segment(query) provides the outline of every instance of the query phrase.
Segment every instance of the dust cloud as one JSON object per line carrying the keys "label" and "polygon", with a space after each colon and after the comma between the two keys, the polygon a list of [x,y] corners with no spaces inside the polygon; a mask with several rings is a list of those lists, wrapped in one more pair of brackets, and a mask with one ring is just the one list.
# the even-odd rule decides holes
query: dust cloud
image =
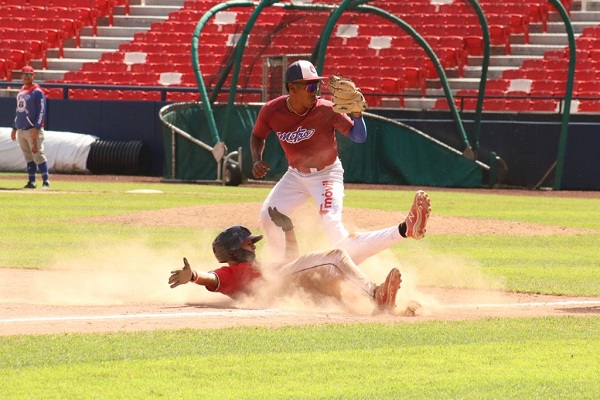
{"label": "dust cloud", "polygon": [[[219,267],[212,253],[212,236],[200,234],[175,248],[159,249],[141,239],[137,241],[105,246],[94,244],[86,256],[61,258],[45,270],[28,270],[25,276],[29,283],[20,291],[17,286],[1,285],[0,293],[1,302],[8,301],[55,305],[83,305],[164,304],[182,305],[186,304],[223,307],[268,308],[297,311],[343,313],[366,315],[375,312],[372,301],[350,285],[341,285],[338,295],[341,299],[329,296],[324,285],[317,284],[314,291],[299,287],[281,294],[277,290],[284,282],[277,281],[275,275],[269,276],[270,286],[258,288],[259,296],[234,302],[225,296],[209,292],[201,286],[188,284],[171,289],[168,284],[169,272],[183,267],[183,257],[187,258],[193,269],[208,271]],[[502,290],[503,283],[484,274],[482,268],[473,261],[454,256],[436,255],[427,250],[426,238],[418,244],[418,254],[414,253],[414,245],[405,255],[402,248],[410,238],[394,246],[400,249],[398,257],[390,250],[384,250],[361,263],[359,267],[375,285],[382,284],[391,269],[396,267],[401,271],[402,281],[397,300],[397,313],[416,312],[424,314],[443,305],[446,300],[427,288],[471,288],[480,290],[490,302],[490,290]],[[327,249],[317,216],[309,212],[304,215],[294,215],[293,219],[298,233],[300,253]],[[265,240],[258,243],[257,259],[269,264]],[[466,301],[483,301],[474,290]],[[356,225],[350,221],[345,224],[351,231]]]}
{"label": "dust cloud", "polygon": [[[187,257],[193,269],[212,269],[218,266],[212,252],[203,254],[191,243],[184,243],[178,249],[157,250],[146,244],[139,242],[127,242],[114,246],[101,247],[97,244],[89,249],[89,254],[84,257],[66,257],[57,261],[44,270],[24,270],[27,285],[23,285],[24,289],[19,289],[19,285],[1,285],[0,294],[3,302],[13,301],[34,304],[61,305],[114,305],[147,303],[180,304],[191,302],[210,302],[215,295],[196,285],[185,285],[172,289],[167,285],[171,270],[183,268],[183,257]],[[201,242],[210,242],[213,238],[200,238]]]}

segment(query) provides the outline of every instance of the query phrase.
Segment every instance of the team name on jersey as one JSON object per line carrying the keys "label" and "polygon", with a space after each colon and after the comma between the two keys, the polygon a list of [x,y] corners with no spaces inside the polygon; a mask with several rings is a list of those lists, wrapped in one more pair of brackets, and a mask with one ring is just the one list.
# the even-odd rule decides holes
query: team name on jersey
{"label": "team name on jersey", "polygon": [[306,140],[312,137],[315,133],[315,129],[305,129],[300,126],[295,131],[289,132],[277,132],[276,134],[280,141],[283,141],[288,143],[293,144]]}

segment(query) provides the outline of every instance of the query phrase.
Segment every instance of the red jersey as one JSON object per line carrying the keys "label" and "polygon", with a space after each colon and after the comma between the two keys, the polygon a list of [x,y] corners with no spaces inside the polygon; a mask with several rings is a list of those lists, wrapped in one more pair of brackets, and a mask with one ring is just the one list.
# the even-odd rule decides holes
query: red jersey
{"label": "red jersey", "polygon": [[314,168],[321,169],[333,163],[338,156],[335,129],[346,136],[353,126],[353,121],[345,114],[333,112],[333,103],[322,98],[318,98],[315,106],[305,116],[295,115],[286,108],[286,101],[287,95],[283,95],[266,103],[260,110],[252,134],[261,139],[266,139],[270,132],[274,132],[277,136],[290,166],[294,168]]}
{"label": "red jersey", "polygon": [[262,275],[254,263],[241,263],[234,266],[225,266],[211,272],[217,276],[218,282],[217,287],[206,287],[208,291],[221,293],[235,299],[241,295],[252,295],[252,284],[256,281],[262,279]]}

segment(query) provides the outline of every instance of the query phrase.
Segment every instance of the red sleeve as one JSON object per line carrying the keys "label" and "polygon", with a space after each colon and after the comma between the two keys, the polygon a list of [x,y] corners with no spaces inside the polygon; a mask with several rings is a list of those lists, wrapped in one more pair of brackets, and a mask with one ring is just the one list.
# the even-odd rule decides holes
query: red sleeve
{"label": "red sleeve", "polygon": [[341,133],[346,137],[354,125],[354,122],[347,114],[335,113],[334,125],[335,129]]}
{"label": "red sleeve", "polygon": [[247,295],[252,294],[252,283],[258,279],[262,278],[261,272],[251,264],[245,263],[230,267],[226,266],[210,272],[213,272],[217,277],[218,283],[216,287],[206,287],[208,291],[218,292],[233,298],[243,294]]}
{"label": "red sleeve", "polygon": [[[257,137],[261,139],[266,139],[269,134],[273,129],[271,125],[270,120],[273,116],[274,111],[280,108],[279,103],[283,100],[278,100],[281,98],[276,98],[264,104],[259,111],[255,124],[253,128],[253,134]],[[285,96],[281,96],[282,99],[285,99]]]}

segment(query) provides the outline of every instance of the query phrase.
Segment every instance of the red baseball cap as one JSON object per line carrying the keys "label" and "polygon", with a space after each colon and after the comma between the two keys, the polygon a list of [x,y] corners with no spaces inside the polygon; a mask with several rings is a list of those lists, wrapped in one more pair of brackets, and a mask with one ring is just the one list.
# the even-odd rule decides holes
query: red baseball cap
{"label": "red baseball cap", "polygon": [[33,74],[35,73],[33,68],[30,66],[25,66],[24,68],[23,66],[22,73],[29,73]]}

